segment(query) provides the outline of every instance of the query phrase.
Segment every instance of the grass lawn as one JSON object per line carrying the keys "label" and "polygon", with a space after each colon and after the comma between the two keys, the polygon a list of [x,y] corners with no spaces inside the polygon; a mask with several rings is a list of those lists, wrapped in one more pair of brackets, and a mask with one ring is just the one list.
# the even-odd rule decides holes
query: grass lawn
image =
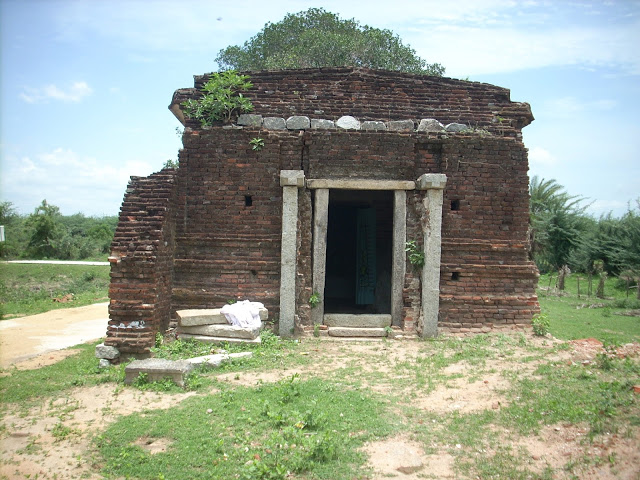
{"label": "grass lawn", "polygon": [[[110,270],[109,266],[66,265],[48,264],[20,264],[0,263],[0,318],[4,319],[19,316],[38,314],[57,308],[67,308],[86,305],[108,301],[109,274]],[[74,294],[70,301],[62,303],[53,301],[69,294]]]}
{"label": "grass lawn", "polygon": [[[292,479],[363,480],[405,476],[395,469],[383,470],[410,450],[420,458],[420,464],[406,467],[418,478],[594,479],[599,478],[635,478],[640,460],[640,408],[634,386],[640,385],[640,358],[593,353],[587,361],[564,342],[525,333],[479,335],[463,338],[445,336],[425,341],[388,340],[345,342],[314,338],[286,340],[264,331],[262,345],[224,347],[230,352],[252,350],[253,358],[234,361],[216,370],[198,370],[188,379],[186,391],[166,381],[149,383],[142,377],[131,386],[123,385],[124,365],[99,370],[92,345],[76,346],[77,354],[50,366],[31,371],[9,370],[0,372],[0,478],[33,478],[33,464],[45,471],[80,478],[94,475],[106,478],[167,479]],[[639,318],[619,315],[638,306],[622,292],[607,289],[605,300],[577,296],[573,277],[565,294],[543,288],[538,293],[553,336],[564,339],[595,337],[612,345],[640,340]],[[167,341],[156,347],[155,356],[174,359],[205,354],[219,347],[192,342]],[[81,284],[91,282],[78,276],[56,272]],[[541,278],[541,287],[548,287],[548,277]]]}
{"label": "grass lawn", "polygon": [[[571,275],[567,279],[565,292],[560,292],[555,289],[555,277],[542,276],[539,283],[538,295],[542,312],[547,315],[550,321],[550,333],[557,338],[567,340],[593,337],[607,343],[616,344],[640,341],[640,316],[634,316],[626,315],[632,310],[640,310],[640,302],[635,297],[635,291],[629,291],[627,296],[626,289],[615,289],[616,278],[609,278],[605,287],[605,298],[601,299],[586,295],[588,281],[585,276]],[[578,297],[578,280],[580,284],[581,293]],[[593,289],[594,293],[597,279],[595,279]]]}

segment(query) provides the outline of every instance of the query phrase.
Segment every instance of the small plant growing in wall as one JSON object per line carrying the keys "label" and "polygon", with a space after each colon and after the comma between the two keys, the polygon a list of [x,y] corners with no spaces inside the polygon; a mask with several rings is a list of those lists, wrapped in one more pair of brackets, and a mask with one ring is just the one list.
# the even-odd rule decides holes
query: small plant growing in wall
{"label": "small plant growing in wall", "polygon": [[408,241],[405,245],[405,252],[407,252],[409,261],[414,267],[420,269],[424,266],[425,262],[425,258],[424,253],[420,248],[415,241]]}
{"label": "small plant growing in wall", "polygon": [[242,92],[249,90],[252,86],[248,75],[241,75],[232,70],[224,72],[213,73],[202,88],[204,95],[198,100],[191,99],[182,103],[188,116],[195,119],[200,120],[202,126],[209,126],[218,121],[229,123],[235,115],[253,110],[253,106],[248,98],[244,97]]}
{"label": "small plant growing in wall", "polygon": [[313,292],[309,299],[309,303],[311,307],[312,308],[313,308],[317,307],[321,300],[320,294],[317,292]]}
{"label": "small plant growing in wall", "polygon": [[251,139],[249,143],[254,151],[260,151],[263,149],[264,145],[264,139],[257,137],[252,139]]}

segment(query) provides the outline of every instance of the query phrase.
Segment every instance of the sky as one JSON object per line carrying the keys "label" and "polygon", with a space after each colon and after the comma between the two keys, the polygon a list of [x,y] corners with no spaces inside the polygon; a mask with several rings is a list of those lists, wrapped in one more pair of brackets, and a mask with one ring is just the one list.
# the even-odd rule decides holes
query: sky
{"label": "sky", "polygon": [[168,159],[176,160],[181,141],[176,129],[182,126],[167,108],[176,89],[193,86],[193,75],[219,70],[214,57],[228,45],[242,45],[269,22],[276,23],[287,14],[318,7],[369,26],[392,30],[423,59],[446,66],[445,76],[495,84],[511,90],[511,100],[529,102],[536,120],[522,131],[529,152],[530,176],[556,180],[569,194],[584,197],[590,215],[622,215],[640,196],[640,0],[611,1],[409,0],[328,1],[246,0],[239,2],[212,0],[0,0],[0,202],[10,202],[18,214],[31,214],[44,198],[66,215],[81,213],[88,216],[117,215],[130,177],[148,175],[161,169]]}

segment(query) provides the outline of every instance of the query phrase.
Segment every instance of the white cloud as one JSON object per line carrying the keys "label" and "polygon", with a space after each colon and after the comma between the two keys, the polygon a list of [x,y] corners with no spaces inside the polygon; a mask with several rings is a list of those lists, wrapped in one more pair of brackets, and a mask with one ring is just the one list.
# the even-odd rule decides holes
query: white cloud
{"label": "white cloud", "polygon": [[551,99],[543,103],[540,111],[546,115],[561,118],[575,118],[576,114],[594,113],[614,110],[618,105],[617,101],[610,99],[596,99],[585,101],[572,96],[568,96]]}
{"label": "white cloud", "polygon": [[24,213],[29,213],[44,199],[60,208],[64,214],[72,214],[80,211],[89,215],[116,214],[121,203],[131,175],[145,176],[161,168],[142,160],[130,159],[120,164],[109,164],[96,158],[80,155],[69,149],[57,148],[52,151],[39,154],[32,157],[28,156],[16,157],[9,155],[3,159],[2,170],[3,170],[2,183],[3,198],[8,199]]}
{"label": "white cloud", "polygon": [[544,167],[548,167],[557,164],[557,159],[549,151],[541,147],[536,146],[530,148],[528,155],[529,161],[532,166]]}
{"label": "white cloud", "polygon": [[57,100],[65,102],[79,102],[84,98],[92,94],[93,90],[85,81],[73,82],[67,89],[63,89],[55,85],[51,84],[38,88],[24,87],[23,90],[19,97],[28,103],[37,103],[46,102],[50,100]]}

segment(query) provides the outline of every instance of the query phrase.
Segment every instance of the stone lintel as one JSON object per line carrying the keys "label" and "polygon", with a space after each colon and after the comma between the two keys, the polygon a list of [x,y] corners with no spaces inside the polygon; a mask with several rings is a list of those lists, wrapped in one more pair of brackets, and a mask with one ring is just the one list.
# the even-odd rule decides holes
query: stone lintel
{"label": "stone lintel", "polygon": [[412,181],[394,180],[380,180],[358,179],[309,179],[307,182],[307,188],[312,189],[335,189],[358,190],[412,190],[416,188],[416,183]]}
{"label": "stone lintel", "polygon": [[445,174],[437,174],[432,173],[428,174],[424,174],[419,177],[416,182],[416,189],[421,190],[425,190],[436,189],[441,190],[445,188],[446,184],[447,178]]}
{"label": "stone lintel", "polygon": [[280,170],[280,186],[284,187],[287,186],[304,187],[304,182],[305,178],[303,170]]}

